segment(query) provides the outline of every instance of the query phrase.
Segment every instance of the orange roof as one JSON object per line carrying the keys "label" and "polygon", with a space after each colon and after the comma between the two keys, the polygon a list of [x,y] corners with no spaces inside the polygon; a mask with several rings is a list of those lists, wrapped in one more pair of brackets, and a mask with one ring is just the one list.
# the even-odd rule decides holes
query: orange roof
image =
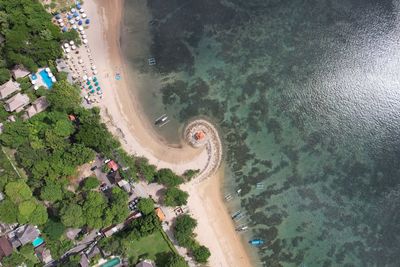
{"label": "orange roof", "polygon": [[77,118],[73,115],[68,115],[68,119],[71,121],[75,121],[76,119]]}
{"label": "orange roof", "polygon": [[155,209],[156,214],[160,220],[160,221],[164,221],[165,219],[165,215],[161,209],[161,207],[160,209],[159,207]]}
{"label": "orange roof", "polygon": [[196,140],[200,140],[204,138],[205,137],[205,133],[202,131],[197,132],[195,134],[195,138]]}
{"label": "orange roof", "polygon": [[107,165],[111,170],[116,171],[118,170],[118,166],[116,162],[112,160],[108,162]]}

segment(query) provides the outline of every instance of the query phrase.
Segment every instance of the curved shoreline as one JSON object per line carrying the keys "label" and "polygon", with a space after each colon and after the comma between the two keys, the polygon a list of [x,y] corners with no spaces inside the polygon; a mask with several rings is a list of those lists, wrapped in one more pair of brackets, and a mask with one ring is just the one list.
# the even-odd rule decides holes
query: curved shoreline
{"label": "curved shoreline", "polygon": [[[103,119],[112,133],[119,137],[123,147],[130,153],[148,158],[150,162],[160,168],[169,168],[180,174],[189,169],[201,169],[201,173],[197,177],[181,187],[189,192],[188,206],[191,213],[199,221],[196,230],[198,240],[211,249],[211,255],[209,262],[209,266],[238,266],[242,267],[253,266],[242,242],[236,232],[232,221],[227,211],[221,192],[221,182],[223,178],[223,171],[220,167],[222,159],[222,146],[218,132],[212,124],[204,120],[194,120],[185,127],[184,136],[194,127],[199,127],[209,132],[210,138],[206,144],[200,148],[196,148],[183,141],[178,147],[169,145],[156,135],[149,121],[145,120],[142,108],[131,88],[138,84],[133,73],[128,71],[128,67],[121,52],[120,41],[120,32],[124,1],[94,0],[86,0],[84,6],[92,20],[91,28],[87,33],[89,42],[96,45],[91,47],[92,53],[98,69],[98,76],[104,88],[104,98],[99,105]],[[118,81],[113,78],[116,72],[122,73],[123,81]],[[144,3],[143,10],[137,10],[139,17],[146,8]],[[134,26],[139,29],[146,28],[146,24]]]}

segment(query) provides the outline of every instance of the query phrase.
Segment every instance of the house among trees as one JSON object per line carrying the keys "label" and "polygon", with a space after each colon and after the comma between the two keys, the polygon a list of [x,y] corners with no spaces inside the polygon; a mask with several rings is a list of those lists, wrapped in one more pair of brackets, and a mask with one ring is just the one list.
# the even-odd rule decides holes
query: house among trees
{"label": "house among trees", "polygon": [[10,242],[6,236],[2,236],[1,238],[0,236],[0,262],[4,256],[5,257],[6,257],[12,254],[13,250],[13,248]]}
{"label": "house among trees", "polygon": [[117,163],[113,160],[112,160],[108,162],[107,165],[109,169],[113,171],[117,171],[119,167]]}
{"label": "house among trees", "polygon": [[84,253],[82,253],[81,256],[80,263],[80,267],[87,267],[91,266],[89,264],[90,262],[86,254]]}
{"label": "house among trees", "polygon": [[49,103],[44,95],[31,103],[31,107],[30,105],[26,110],[25,114],[23,116],[24,119],[28,119],[39,113],[43,111],[49,106]]}
{"label": "house among trees", "polygon": [[6,111],[11,112],[15,111],[18,112],[22,110],[25,106],[29,104],[30,100],[28,96],[24,94],[19,93],[5,101],[5,105],[4,106],[6,110]]}
{"label": "house among trees", "polygon": [[35,227],[31,225],[23,225],[8,234],[8,237],[11,242],[12,245],[15,249],[21,246],[25,245],[34,241],[40,235],[39,230]]}
{"label": "house among trees", "polygon": [[4,99],[6,98],[15,92],[20,91],[20,87],[19,83],[15,82],[11,80],[9,80],[9,81],[1,85],[0,86],[0,99]]}
{"label": "house among trees", "polygon": [[146,259],[141,261],[137,264],[136,263],[136,267],[155,267],[155,266],[152,261]]}
{"label": "house among trees", "polygon": [[29,71],[22,66],[17,65],[17,66],[14,67],[11,71],[12,76],[16,81],[19,78],[23,78],[29,75],[30,73]]}
{"label": "house among trees", "polygon": [[42,243],[42,244],[36,247],[35,246],[34,252],[35,250],[35,255],[37,256],[40,261],[46,264],[52,261],[53,260],[51,254],[50,250],[46,248],[45,243]]}

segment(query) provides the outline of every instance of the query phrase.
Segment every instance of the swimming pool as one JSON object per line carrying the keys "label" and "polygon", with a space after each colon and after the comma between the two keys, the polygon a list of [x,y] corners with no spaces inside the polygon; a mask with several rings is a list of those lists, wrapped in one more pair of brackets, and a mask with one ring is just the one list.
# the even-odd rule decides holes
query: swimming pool
{"label": "swimming pool", "polygon": [[52,87],[53,83],[50,77],[49,77],[47,72],[43,69],[43,70],[39,72],[41,73],[39,73],[47,87],[50,89]]}
{"label": "swimming pool", "polygon": [[44,241],[41,237],[37,237],[32,243],[33,246],[36,247],[42,244]]}
{"label": "swimming pool", "polygon": [[101,267],[112,267],[117,265],[121,263],[121,261],[119,257],[115,257],[117,258],[114,258],[101,265]]}

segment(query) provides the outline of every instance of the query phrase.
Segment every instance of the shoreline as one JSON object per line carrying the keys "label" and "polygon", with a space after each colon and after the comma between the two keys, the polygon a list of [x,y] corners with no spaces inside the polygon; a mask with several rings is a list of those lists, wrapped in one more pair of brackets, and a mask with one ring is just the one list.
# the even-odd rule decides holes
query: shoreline
{"label": "shoreline", "polygon": [[[87,35],[92,47],[93,56],[99,71],[98,76],[104,88],[104,98],[99,105],[103,119],[112,133],[119,137],[123,147],[130,153],[148,158],[150,162],[160,168],[170,168],[180,174],[189,169],[199,169],[199,166],[207,166],[208,157],[206,148],[194,148],[182,141],[177,147],[166,144],[162,138],[155,133],[150,124],[146,119],[137,97],[128,86],[135,86],[135,76],[128,72],[129,66],[125,61],[121,49],[120,42],[123,14],[124,1],[94,0],[86,0],[84,5],[92,20],[92,25]],[[243,267],[252,266],[249,255],[235,230],[222,196],[221,187],[223,179],[223,167],[220,167],[217,173],[200,183],[197,179],[181,187],[189,193],[188,205],[190,212],[199,221],[196,228],[197,238],[201,243],[210,248],[211,254],[209,261],[209,266],[238,266]],[[115,80],[113,75],[117,72],[122,73],[123,79],[119,81]]]}

